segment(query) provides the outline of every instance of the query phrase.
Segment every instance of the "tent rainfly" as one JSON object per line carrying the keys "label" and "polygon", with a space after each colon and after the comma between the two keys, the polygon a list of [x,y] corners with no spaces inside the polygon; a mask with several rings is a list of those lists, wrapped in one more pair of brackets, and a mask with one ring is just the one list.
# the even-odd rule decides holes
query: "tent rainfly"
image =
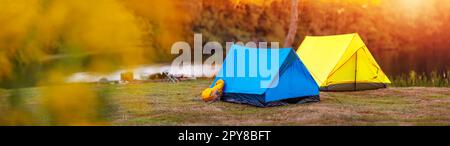
{"label": "tent rainfly", "polygon": [[[266,107],[284,105],[290,103],[297,103],[316,102],[320,101],[318,86],[304,65],[300,60],[292,48],[284,49],[266,49],[249,48],[237,45],[233,45],[228,52],[222,67],[211,86],[214,86],[215,82],[222,79],[225,83],[222,99],[223,101],[244,104],[248,104],[260,107]],[[277,77],[271,77],[263,76],[259,73],[254,76],[249,75],[257,69],[260,72],[270,72],[268,69],[273,67],[277,68]],[[271,57],[275,50],[277,51],[279,57],[276,60]],[[261,82],[267,82],[269,86],[265,87],[261,86]],[[254,65],[249,65],[251,61]],[[240,71],[243,76],[239,76]],[[241,53],[238,58],[238,52]],[[266,62],[261,62],[262,60],[266,60]],[[245,56],[241,54],[244,52]]]}
{"label": "tent rainfly", "polygon": [[308,69],[322,91],[350,91],[386,88],[391,82],[382,70],[358,34],[354,33],[355,34],[349,34],[330,36],[307,36],[298,49],[297,53]]}

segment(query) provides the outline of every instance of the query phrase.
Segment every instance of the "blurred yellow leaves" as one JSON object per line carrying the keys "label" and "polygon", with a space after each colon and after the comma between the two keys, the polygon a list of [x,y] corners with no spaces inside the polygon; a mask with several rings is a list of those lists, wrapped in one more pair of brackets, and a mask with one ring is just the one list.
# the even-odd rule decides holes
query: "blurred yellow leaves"
{"label": "blurred yellow leaves", "polygon": [[198,12],[198,8],[200,4],[201,6],[201,1],[195,0],[120,0],[124,5],[126,7],[136,15],[140,17],[142,21],[145,28],[145,32],[148,39],[148,42],[152,42],[152,44],[146,44],[146,47],[150,47],[148,49],[152,50],[150,56],[152,59],[161,60],[159,59],[169,58],[170,54],[170,49],[173,43],[179,41],[193,40],[189,38],[192,37],[192,24],[189,24],[194,21],[194,17]]}
{"label": "blurred yellow leaves", "polygon": [[[114,55],[120,64],[125,66],[130,65],[137,65],[143,61],[143,41],[145,41],[144,35],[141,24],[135,16],[119,2],[115,0],[98,0],[94,1],[86,0],[69,1],[53,0],[0,0],[0,49],[0,57],[5,59],[0,60],[2,65],[11,66],[10,60],[17,60],[22,63],[27,63],[42,60],[57,55],[64,55],[70,57],[74,55]],[[3,77],[10,73],[10,67],[2,67],[0,74]]]}
{"label": "blurred yellow leaves", "polygon": [[[108,87],[101,87],[95,90],[90,86],[82,84],[65,84],[65,78],[72,73],[77,71],[106,72],[112,71],[118,68],[131,68],[146,62],[149,56],[164,60],[171,58],[160,54],[169,55],[170,45],[176,41],[185,40],[186,36],[190,36],[191,28],[189,23],[194,19],[190,17],[192,7],[186,6],[191,4],[195,5],[197,1],[179,0],[164,1],[158,0],[78,0],[74,1],[64,0],[0,0],[0,87],[4,86],[13,88],[22,87],[23,82],[36,83],[31,85],[45,86],[39,89],[40,102],[38,107],[47,113],[49,117],[48,122],[42,121],[33,121],[34,112],[27,112],[21,106],[9,108],[1,113],[5,118],[0,119],[0,124],[17,125],[42,124],[59,125],[91,125],[108,124],[102,118],[104,113],[98,112],[104,108],[103,102],[108,98],[103,89]],[[9,100],[20,99],[27,95],[18,94],[7,99]],[[32,72],[26,68],[39,64],[37,72]],[[32,81],[35,77],[38,81]]]}
{"label": "blurred yellow leaves", "polygon": [[105,121],[101,120],[99,113],[99,109],[100,107],[96,91],[89,86],[80,84],[72,84],[70,85],[65,85],[55,86],[48,88],[43,89],[43,95],[41,98],[41,103],[43,107],[46,111],[50,117],[50,123],[53,125],[101,125],[106,124]]}
{"label": "blurred yellow leaves", "polygon": [[0,117],[0,125],[4,126],[4,125],[8,126],[21,125],[33,125],[34,123],[32,118],[29,112],[24,111],[21,109],[16,109],[10,108],[12,109],[6,109],[6,111],[0,111],[0,115],[1,113],[2,117]]}
{"label": "blurred yellow leaves", "polygon": [[7,78],[9,78],[11,74],[12,66],[8,59],[7,55],[5,54],[7,53],[1,52],[0,55],[0,63],[2,66],[0,67],[4,69],[0,69],[0,79]]}
{"label": "blurred yellow leaves", "polygon": [[[10,61],[11,56],[19,52],[18,48],[22,46],[21,44],[25,41],[26,35],[34,19],[38,10],[34,7],[37,5],[37,1],[31,1],[26,5],[21,4],[20,1],[6,0],[0,0],[0,36],[0,79],[10,77],[12,70],[12,64]],[[17,57],[22,57],[27,54],[22,55]],[[27,2],[29,1],[22,0],[22,2]]]}
{"label": "blurred yellow leaves", "polygon": [[[133,1],[111,0],[78,0],[74,1],[64,0],[0,0],[0,85],[5,84],[1,81],[7,81],[6,86],[19,86],[16,80],[22,80],[22,76],[38,76],[37,84],[46,87],[41,89],[39,107],[48,113],[51,125],[90,125],[107,124],[101,119],[99,111],[102,105],[99,99],[102,91],[94,90],[84,84],[65,84],[65,78],[71,73],[77,71],[109,72],[120,67],[131,68],[144,62],[146,53],[151,54],[148,44],[160,41],[149,38],[161,34],[161,40],[168,40],[167,45],[176,35],[168,32],[178,31],[176,23],[165,23],[169,20],[175,22],[178,18],[167,12],[174,9],[169,1]],[[0,120],[0,124],[19,125],[33,124],[30,116],[26,116],[20,107],[2,112],[6,120]],[[45,64],[38,72],[28,72],[23,66]],[[16,97],[10,96],[11,101],[25,96],[20,94]],[[132,7],[125,4],[132,3]]]}

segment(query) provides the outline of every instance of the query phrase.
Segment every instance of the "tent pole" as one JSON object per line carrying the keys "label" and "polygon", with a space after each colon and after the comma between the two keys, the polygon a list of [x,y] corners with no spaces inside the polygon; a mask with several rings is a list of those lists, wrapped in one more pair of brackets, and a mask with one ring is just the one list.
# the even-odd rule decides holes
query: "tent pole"
{"label": "tent pole", "polygon": [[358,55],[358,51],[360,50],[356,51],[355,66],[355,71],[354,86],[354,91],[357,91],[357,69],[358,65],[357,67]]}

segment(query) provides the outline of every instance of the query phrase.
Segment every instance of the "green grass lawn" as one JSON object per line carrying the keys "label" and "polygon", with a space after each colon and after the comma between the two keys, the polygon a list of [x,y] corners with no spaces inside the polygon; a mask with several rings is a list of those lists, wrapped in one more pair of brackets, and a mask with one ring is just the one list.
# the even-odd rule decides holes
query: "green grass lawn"
{"label": "green grass lawn", "polygon": [[[174,84],[164,82],[121,85],[101,85],[99,86],[109,86],[110,92],[108,98],[110,106],[105,111],[109,120],[112,125],[450,125],[450,88],[428,88],[423,87],[391,88],[378,90],[355,92],[321,92],[322,101],[318,103],[304,104],[298,104],[278,107],[264,108],[222,102],[204,103],[199,96],[200,92],[210,84],[211,80],[199,80],[197,81],[187,81]],[[36,88],[20,89],[28,97],[24,99],[25,104],[33,109],[39,93]],[[0,89],[0,111],[5,98],[9,91]],[[33,110],[43,117],[36,117],[45,119],[45,114],[39,113],[39,110]],[[96,89],[99,85],[91,85]]]}

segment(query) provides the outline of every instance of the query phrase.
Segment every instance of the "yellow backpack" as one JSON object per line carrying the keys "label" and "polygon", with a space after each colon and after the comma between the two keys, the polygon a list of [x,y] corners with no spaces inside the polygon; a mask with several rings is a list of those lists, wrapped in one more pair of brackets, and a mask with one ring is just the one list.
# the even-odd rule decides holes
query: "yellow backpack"
{"label": "yellow backpack", "polygon": [[215,83],[214,87],[205,89],[202,93],[201,96],[203,100],[203,101],[207,102],[211,101],[215,101],[219,100],[223,93],[224,81],[221,79]]}

